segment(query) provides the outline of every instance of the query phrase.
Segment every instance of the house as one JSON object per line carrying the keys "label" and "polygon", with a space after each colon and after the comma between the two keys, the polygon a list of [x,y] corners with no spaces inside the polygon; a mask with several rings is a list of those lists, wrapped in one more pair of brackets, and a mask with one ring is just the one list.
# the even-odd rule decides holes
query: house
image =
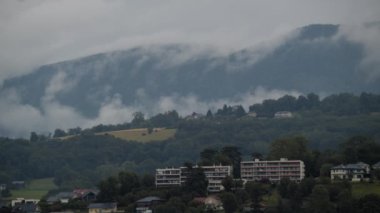
{"label": "house", "polygon": [[12,181],[11,184],[13,189],[21,189],[25,188],[26,184],[25,186],[25,181]]}
{"label": "house", "polygon": [[185,117],[185,120],[195,120],[200,119],[204,117],[204,115],[199,113],[193,112],[192,114]]}
{"label": "house", "polygon": [[41,200],[37,199],[27,199],[21,198],[17,198],[13,200],[11,200],[11,206],[14,207],[21,204],[39,204],[37,203]]}
{"label": "house", "polygon": [[152,212],[152,208],[157,205],[163,203],[165,200],[155,196],[149,196],[144,198],[143,198],[137,201],[136,202],[136,212],[139,213],[150,213]]}
{"label": "house", "polygon": [[246,115],[249,117],[256,118],[257,117],[257,113],[255,112],[250,112]]}
{"label": "house", "polygon": [[99,190],[89,189],[77,189],[73,190],[73,199],[79,199],[85,201],[95,201],[97,196],[99,192]]}
{"label": "house", "polygon": [[13,205],[12,212],[32,213],[35,213],[40,212],[39,206],[35,203],[31,203],[30,202],[26,203],[19,203],[14,206]]}
{"label": "house", "polygon": [[274,114],[274,118],[292,118],[293,116],[293,114],[291,112],[287,111],[278,111],[280,112],[277,112]]}
{"label": "house", "polygon": [[7,188],[7,184],[0,184],[0,191],[6,190]]}
{"label": "house", "polygon": [[356,182],[366,180],[369,176],[370,172],[370,168],[369,165],[362,162],[359,162],[355,164],[349,164],[345,165],[343,164],[333,167],[330,169],[331,179],[334,180],[349,180],[353,182]]}
{"label": "house", "polygon": [[74,194],[75,193],[69,192],[61,192],[53,196],[51,196],[47,198],[47,202],[48,204],[52,204],[57,202],[64,203],[68,203],[72,198],[73,200]]}
{"label": "house", "polygon": [[193,202],[204,205],[205,209],[206,212],[221,211],[223,211],[223,205],[219,197],[215,195],[209,195],[211,196],[203,197],[195,197],[193,200]]}
{"label": "house", "polygon": [[113,213],[117,212],[117,203],[113,202],[109,202],[111,203],[92,203],[88,206],[89,210],[89,213]]}
{"label": "house", "polygon": [[289,160],[286,158],[282,158],[279,160],[265,161],[259,160],[261,159],[256,159],[252,161],[241,161],[241,179],[248,181],[255,181],[268,180],[271,182],[278,182],[284,178],[288,178],[293,181],[300,182],[305,176],[305,166],[303,161],[299,160]]}

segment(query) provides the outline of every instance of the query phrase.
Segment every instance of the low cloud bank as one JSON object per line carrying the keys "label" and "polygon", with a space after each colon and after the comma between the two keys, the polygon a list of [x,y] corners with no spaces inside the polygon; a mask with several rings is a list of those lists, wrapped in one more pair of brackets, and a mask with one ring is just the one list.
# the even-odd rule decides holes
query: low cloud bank
{"label": "low cloud bank", "polygon": [[271,89],[267,89],[259,87],[252,91],[238,95],[234,98],[228,99],[220,99],[208,102],[202,101],[195,95],[181,96],[161,96],[157,102],[153,103],[149,106],[135,105],[126,105],[122,103],[120,95],[116,94],[103,103],[96,118],[89,118],[84,116],[72,107],[61,104],[52,95],[52,91],[58,92],[59,85],[54,91],[50,86],[46,90],[46,95],[41,100],[42,105],[41,109],[28,105],[21,104],[17,93],[13,91],[9,91],[3,94],[4,98],[0,100],[0,126],[3,136],[12,137],[21,137],[28,138],[32,131],[45,134],[53,131],[57,128],[65,129],[77,127],[86,128],[101,124],[117,124],[131,121],[133,117],[134,112],[141,111],[148,117],[171,110],[177,110],[181,116],[186,116],[194,112],[205,113],[209,109],[214,111],[225,104],[230,105],[241,105],[247,110],[250,105],[261,102],[266,99],[277,99],[286,94],[292,95],[298,97],[301,93],[294,91],[287,91]]}

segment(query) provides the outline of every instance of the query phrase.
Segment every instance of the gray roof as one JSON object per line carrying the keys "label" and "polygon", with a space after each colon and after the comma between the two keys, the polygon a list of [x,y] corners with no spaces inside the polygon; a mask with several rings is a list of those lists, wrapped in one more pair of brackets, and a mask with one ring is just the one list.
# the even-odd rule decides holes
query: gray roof
{"label": "gray roof", "polygon": [[150,196],[143,198],[135,202],[140,203],[145,203],[155,201],[162,201],[164,200],[160,198],[155,196]]}
{"label": "gray roof", "polygon": [[53,196],[51,196],[46,200],[49,202],[55,202],[60,200],[61,199],[69,199],[73,198],[74,194],[71,192],[61,192]]}
{"label": "gray roof", "polygon": [[112,209],[117,207],[117,203],[115,202],[111,202],[113,203],[93,203],[89,204],[88,208],[107,209]]}
{"label": "gray roof", "polygon": [[353,169],[367,169],[365,168],[369,167],[369,165],[362,162],[359,162],[355,164],[350,164],[344,165],[342,164],[331,168],[334,169],[348,169],[346,170]]}

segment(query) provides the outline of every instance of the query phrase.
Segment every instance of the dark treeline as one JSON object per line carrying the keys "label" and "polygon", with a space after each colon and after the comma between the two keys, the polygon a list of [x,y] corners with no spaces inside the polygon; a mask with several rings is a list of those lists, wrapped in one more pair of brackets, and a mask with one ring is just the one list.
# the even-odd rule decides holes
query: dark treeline
{"label": "dark treeline", "polygon": [[[249,112],[256,112],[258,117],[268,118],[272,118],[276,112],[283,111],[288,111],[302,115],[315,116],[325,115],[342,116],[362,115],[380,112],[380,95],[368,93],[363,93],[359,96],[347,93],[336,94],[328,96],[322,99],[316,94],[311,93],[305,96],[294,97],[289,95],[286,95],[276,100],[269,99],[260,104],[254,104],[249,107]],[[83,130],[79,127],[71,128],[67,130],[56,129],[52,137],[62,137],[67,135],[90,134],[100,132],[145,127],[156,127],[177,128],[180,123],[185,119],[180,117],[176,111],[172,110],[165,113],[160,113],[146,120],[142,112],[136,112],[132,121],[128,123],[113,125],[106,125],[100,124],[92,128]],[[204,118],[217,120],[226,119],[231,119],[240,118],[248,114],[243,107],[239,105],[235,106],[230,106],[224,105],[221,109],[217,109],[214,113],[209,110]],[[34,139],[36,139],[37,134],[33,133]]]}
{"label": "dark treeline", "polygon": [[336,94],[328,96],[321,100],[319,96],[315,94],[311,93],[306,96],[302,96],[302,95],[297,98],[289,95],[285,95],[277,100],[266,100],[261,104],[255,104],[249,107],[249,111],[255,112],[260,116],[273,117],[274,113],[281,111],[288,111],[292,112],[312,110],[339,116],[348,115],[355,115],[376,112],[380,112],[380,95],[377,95],[369,93],[363,93],[359,96],[347,93]]}

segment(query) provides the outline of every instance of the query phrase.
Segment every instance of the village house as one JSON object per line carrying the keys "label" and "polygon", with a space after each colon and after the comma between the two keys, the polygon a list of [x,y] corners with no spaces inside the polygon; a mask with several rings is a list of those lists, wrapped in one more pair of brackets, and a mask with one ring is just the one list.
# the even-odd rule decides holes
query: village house
{"label": "village house", "polygon": [[274,114],[274,118],[292,118],[293,116],[292,112],[286,111],[280,111],[278,112],[277,112]]}
{"label": "village house", "polygon": [[109,202],[111,203],[93,203],[89,204],[88,209],[89,209],[89,213],[113,213],[117,212],[117,203],[113,202]]}
{"label": "village house", "polygon": [[331,168],[330,171],[331,179],[334,180],[349,180],[353,182],[363,181],[364,180],[368,180],[368,179],[370,172],[370,167],[367,163],[359,162],[355,164],[345,164],[347,165],[342,164]]}
{"label": "village house", "polygon": [[137,201],[136,202],[136,212],[139,213],[150,213],[152,212],[152,208],[157,205],[163,203],[165,200],[155,196],[149,196],[144,198],[143,198]]}

